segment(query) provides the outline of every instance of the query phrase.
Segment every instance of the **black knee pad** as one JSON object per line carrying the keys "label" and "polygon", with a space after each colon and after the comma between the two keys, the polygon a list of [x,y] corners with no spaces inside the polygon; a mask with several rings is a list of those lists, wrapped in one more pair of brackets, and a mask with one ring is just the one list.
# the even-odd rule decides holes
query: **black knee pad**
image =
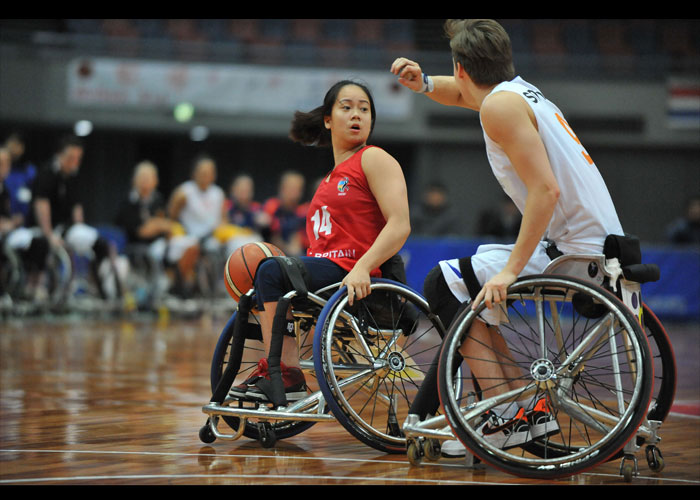
{"label": "black knee pad", "polygon": [[29,247],[24,255],[26,259],[28,268],[32,270],[44,270],[46,267],[46,262],[50,248],[48,239],[42,236],[33,238]]}
{"label": "black knee pad", "polygon": [[95,255],[95,261],[100,262],[109,256],[110,249],[110,245],[108,241],[102,237],[98,237],[96,241],[93,246],[93,251]]}
{"label": "black knee pad", "polygon": [[427,275],[424,281],[424,287],[423,294],[429,305],[431,311],[439,317],[445,327],[449,325],[456,314],[462,305],[456,297],[451,292],[445,280],[440,266],[435,266]]}

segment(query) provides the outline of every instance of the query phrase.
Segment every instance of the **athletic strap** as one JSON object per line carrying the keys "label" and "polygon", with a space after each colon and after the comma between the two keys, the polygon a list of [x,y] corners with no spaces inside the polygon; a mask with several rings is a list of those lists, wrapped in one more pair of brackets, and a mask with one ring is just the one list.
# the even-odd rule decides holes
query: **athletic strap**
{"label": "athletic strap", "polygon": [[224,400],[230,390],[236,376],[240,368],[246,336],[246,328],[248,325],[248,315],[250,310],[251,298],[249,295],[243,295],[239,301],[238,308],[233,321],[229,321],[225,327],[226,329],[232,328],[232,344],[228,361],[226,368],[214,391],[210,401],[216,403],[221,404]]}
{"label": "athletic strap", "polygon": [[306,267],[301,259],[297,257],[281,256],[274,256],[262,260],[275,259],[279,264],[289,288],[296,291],[296,297],[305,298],[308,294],[308,284],[310,280]]}
{"label": "athletic strap", "polygon": [[270,348],[268,355],[268,366],[269,380],[265,378],[258,380],[255,384],[268,398],[276,407],[286,406],[287,402],[281,372],[281,357],[284,333],[286,329],[287,320],[286,318],[288,309],[292,300],[285,298],[281,298],[278,302],[273,321]]}

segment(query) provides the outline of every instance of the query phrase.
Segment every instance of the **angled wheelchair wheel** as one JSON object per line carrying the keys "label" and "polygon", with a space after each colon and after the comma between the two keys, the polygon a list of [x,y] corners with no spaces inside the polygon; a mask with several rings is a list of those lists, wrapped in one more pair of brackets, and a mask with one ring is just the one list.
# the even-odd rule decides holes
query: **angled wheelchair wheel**
{"label": "angled wheelchair wheel", "polygon": [[[521,278],[508,289],[507,320],[500,325],[495,348],[484,343],[475,358],[464,357],[464,364],[477,364],[487,359],[497,360],[506,375],[492,379],[477,379],[483,396],[477,403],[464,400],[452,390],[458,373],[453,368],[463,357],[462,345],[479,315],[486,307],[482,302],[475,311],[467,309],[454,320],[447,334],[440,360],[438,377],[441,403],[454,433],[466,447],[485,462],[514,475],[542,479],[562,477],[579,473],[611,458],[631,439],[646,416],[652,394],[653,370],[647,338],[635,318],[623,303],[607,290],[574,278],[545,275]],[[487,420],[509,406],[513,408],[506,432],[491,432],[484,424],[493,425]]]}
{"label": "angled wheelchair wheel", "polygon": [[[210,373],[210,382],[212,391],[215,391],[232,355],[233,326],[238,312],[234,312],[230,319],[224,327],[216,345],[211,364]],[[236,379],[241,381],[247,379],[256,367],[259,359],[268,356],[261,341],[253,339],[245,339],[245,349],[247,356],[243,358]],[[312,426],[316,422],[288,421],[272,421],[265,429],[269,434],[271,430],[278,439],[284,439],[297,435]],[[246,422],[246,426],[243,432],[244,436],[256,440],[262,440],[261,428],[258,424],[251,422]],[[223,416],[223,420],[234,430],[239,429],[240,421],[239,417]],[[306,353],[310,356],[311,348],[310,339],[306,345],[306,334],[302,340],[302,353]],[[257,324],[256,318],[252,313],[249,317]],[[231,405],[236,403],[227,400]]]}
{"label": "angled wheelchair wheel", "polygon": [[391,453],[406,453],[406,439],[401,430],[401,425],[432,361],[440,348],[443,328],[439,320],[430,313],[427,303],[422,297],[406,286],[390,280],[373,279],[369,296],[349,306],[346,287],[342,287],[329,300],[319,317],[314,342],[313,359],[319,386],[335,419],[362,442],[380,451]]}
{"label": "angled wheelchair wheel", "polygon": [[670,412],[675,397],[677,374],[675,356],[671,342],[665,329],[657,317],[647,305],[643,303],[643,309],[642,313],[644,330],[649,341],[654,367],[654,389],[651,406],[647,418],[651,420],[664,421]]}

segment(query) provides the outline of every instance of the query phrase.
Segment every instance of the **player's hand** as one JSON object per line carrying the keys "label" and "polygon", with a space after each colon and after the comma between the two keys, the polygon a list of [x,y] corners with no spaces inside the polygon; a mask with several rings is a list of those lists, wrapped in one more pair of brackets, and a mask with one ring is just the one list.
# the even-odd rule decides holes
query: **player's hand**
{"label": "player's hand", "polygon": [[472,304],[472,309],[476,309],[483,299],[488,309],[492,309],[496,305],[506,300],[507,294],[507,288],[517,279],[517,275],[505,270],[499,273],[486,282]]}
{"label": "player's hand", "polygon": [[365,270],[355,267],[345,277],[341,284],[347,287],[348,299],[348,304],[352,306],[354,301],[363,299],[371,293],[370,284],[371,284],[369,272]]}
{"label": "player's hand", "polygon": [[390,71],[399,77],[398,80],[404,86],[416,92],[420,91],[423,86],[421,65],[413,61],[402,57],[396,59],[391,66]]}

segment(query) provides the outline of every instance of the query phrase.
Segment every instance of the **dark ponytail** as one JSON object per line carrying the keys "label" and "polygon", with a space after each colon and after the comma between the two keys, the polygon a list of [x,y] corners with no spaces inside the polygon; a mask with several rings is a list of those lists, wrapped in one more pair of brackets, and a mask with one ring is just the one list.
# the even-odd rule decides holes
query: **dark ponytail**
{"label": "dark ponytail", "polygon": [[372,119],[370,133],[370,135],[375,125],[376,115],[374,102],[371,94],[367,86],[354,80],[342,80],[332,86],[327,93],[325,97],[322,105],[308,112],[296,111],[292,121],[289,136],[293,141],[309,146],[325,147],[331,145],[331,135],[329,130],[325,128],[324,118],[330,115],[340,90],[347,85],[354,85],[360,87],[367,95],[369,99]]}

